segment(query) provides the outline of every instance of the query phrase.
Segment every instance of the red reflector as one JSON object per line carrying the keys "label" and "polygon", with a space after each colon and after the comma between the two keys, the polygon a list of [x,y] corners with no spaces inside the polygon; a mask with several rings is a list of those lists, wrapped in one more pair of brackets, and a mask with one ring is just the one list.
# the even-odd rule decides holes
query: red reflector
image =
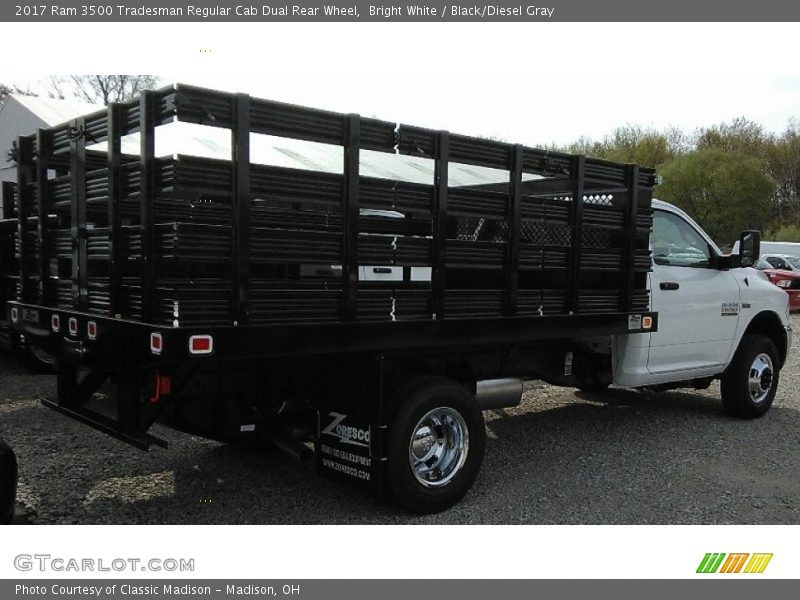
{"label": "red reflector", "polygon": [[162,397],[171,394],[171,376],[163,376],[156,372],[155,378],[154,395],[150,398],[150,402],[154,404],[158,403]]}
{"label": "red reflector", "polygon": [[70,335],[76,335],[78,331],[78,323],[76,318],[70,318],[68,323]]}
{"label": "red reflector", "polygon": [[163,346],[161,333],[151,333],[150,342],[150,349],[153,354],[161,354]]}
{"label": "red reflector", "polygon": [[51,329],[55,332],[59,332],[60,330],[60,319],[59,315],[55,314],[56,315],[51,315]]}
{"label": "red reflector", "polygon": [[195,354],[210,354],[213,350],[213,338],[209,335],[198,335],[190,337],[189,346],[190,353]]}
{"label": "red reflector", "polygon": [[97,336],[97,327],[96,322],[90,321],[87,325],[87,335],[90,340],[95,340]]}
{"label": "red reflector", "polygon": [[160,396],[170,395],[171,391],[171,376],[159,376],[158,384],[158,388]]}

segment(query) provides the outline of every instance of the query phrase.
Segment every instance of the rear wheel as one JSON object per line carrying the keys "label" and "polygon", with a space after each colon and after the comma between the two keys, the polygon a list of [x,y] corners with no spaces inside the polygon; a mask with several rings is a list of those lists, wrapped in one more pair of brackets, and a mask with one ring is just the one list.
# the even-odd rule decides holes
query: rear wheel
{"label": "rear wheel", "polygon": [[742,340],[733,360],[721,379],[721,393],[723,405],[727,412],[739,418],[748,419],[760,417],[766,413],[775,397],[779,380],[780,364],[777,349],[771,339],[761,335],[745,335]]}
{"label": "rear wheel", "polygon": [[460,385],[447,379],[433,378],[422,381],[400,400],[401,406],[391,423],[388,444],[388,476],[390,487],[398,504],[411,511],[424,514],[439,512],[450,507],[463,497],[474,481],[481,465],[485,450],[485,429],[482,412],[474,398]]}
{"label": "rear wheel", "polygon": [[28,366],[35,371],[45,374],[51,374],[55,373],[55,357],[36,344],[30,344],[27,348],[26,359]]}

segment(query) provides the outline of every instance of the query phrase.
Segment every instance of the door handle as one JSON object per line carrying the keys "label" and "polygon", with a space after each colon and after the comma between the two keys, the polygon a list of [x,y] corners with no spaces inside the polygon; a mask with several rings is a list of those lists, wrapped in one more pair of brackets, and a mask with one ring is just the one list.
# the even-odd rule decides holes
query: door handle
{"label": "door handle", "polygon": [[661,282],[660,285],[660,289],[663,290],[673,291],[674,290],[678,290],[680,286],[678,282]]}

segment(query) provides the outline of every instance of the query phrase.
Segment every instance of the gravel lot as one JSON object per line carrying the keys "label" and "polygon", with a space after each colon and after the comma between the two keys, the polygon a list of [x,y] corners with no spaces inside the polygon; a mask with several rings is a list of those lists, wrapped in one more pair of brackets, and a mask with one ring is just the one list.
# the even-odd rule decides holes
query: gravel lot
{"label": "gravel lot", "polygon": [[[210,442],[156,427],[155,434],[170,441],[170,448],[141,452],[40,406],[37,399],[54,391],[54,377],[33,375],[0,355],[0,433],[16,450],[20,465],[20,505],[32,523],[206,523],[227,524],[250,523],[433,523],[800,524],[800,344],[795,340],[773,409],[762,419],[745,423],[726,416],[721,407],[717,384],[707,391],[648,394],[616,389],[590,399],[571,390],[531,383],[520,408],[487,414],[488,452],[477,482],[462,503],[442,514],[419,518],[336,482],[322,479],[281,453],[252,450]],[[800,331],[800,316],[793,317],[793,327]]]}

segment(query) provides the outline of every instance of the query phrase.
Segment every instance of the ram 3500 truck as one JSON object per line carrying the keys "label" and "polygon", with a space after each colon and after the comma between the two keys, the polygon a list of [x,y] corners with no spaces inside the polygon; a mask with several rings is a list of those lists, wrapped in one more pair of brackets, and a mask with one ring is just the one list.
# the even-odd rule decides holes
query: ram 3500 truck
{"label": "ram 3500 truck", "polygon": [[[487,443],[482,411],[519,405],[525,378],[593,391],[615,384],[637,388],[703,387],[720,377],[724,409],[741,419],[762,416],[772,403],[790,342],[786,294],[749,269],[758,254],[758,232],[743,233],[739,256],[723,256],[709,237],[681,210],[651,199],[657,176],[649,169],[177,84],[18,140],[16,297],[7,306],[11,329],[57,358],[57,393],[45,405],[138,447],[164,443],[149,431],[153,423],[227,442],[271,443],[312,460],[319,471],[391,496],[404,507],[417,512],[441,511],[461,499],[477,477]],[[229,131],[230,153],[221,157],[155,153],[158,130],[174,120]],[[311,144],[307,156],[280,143],[279,155],[295,157],[290,166],[259,160],[265,137]],[[109,379],[117,394],[94,394]],[[139,136],[134,150],[121,142]]]}

